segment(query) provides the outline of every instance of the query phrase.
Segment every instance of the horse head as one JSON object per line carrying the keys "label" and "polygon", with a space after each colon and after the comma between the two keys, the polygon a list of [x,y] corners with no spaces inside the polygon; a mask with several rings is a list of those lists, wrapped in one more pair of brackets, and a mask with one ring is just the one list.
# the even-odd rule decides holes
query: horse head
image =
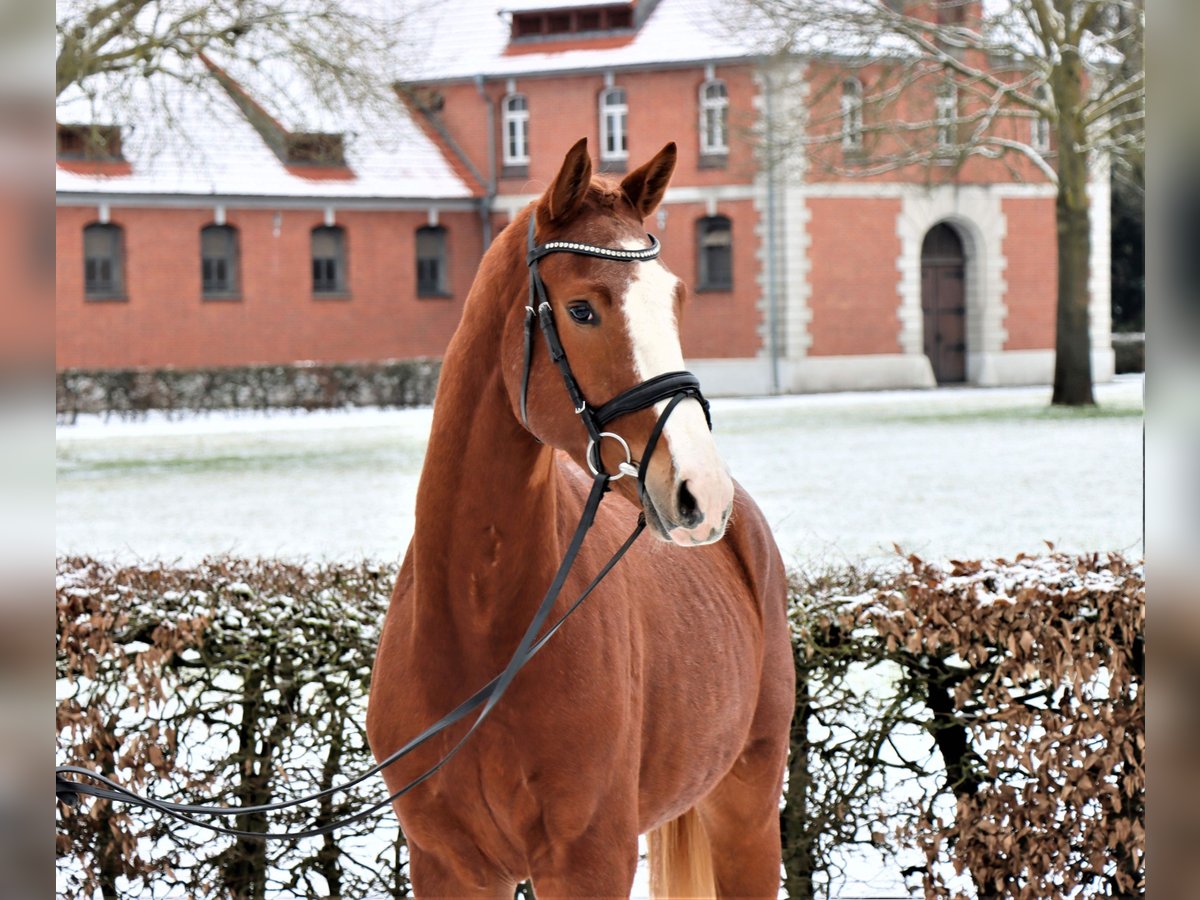
{"label": "horse head", "polygon": [[[548,327],[556,334],[580,393],[592,410],[657,376],[684,370],[678,327],[686,298],[686,287],[660,260],[645,253],[594,255],[587,250],[643,251],[656,246],[642,225],[661,202],[676,163],[675,144],[668,144],[655,157],[620,180],[593,175],[585,138],[572,146],[551,186],[533,206],[529,245],[561,248],[538,258],[529,275],[540,279],[546,290],[530,303],[530,310],[547,300],[552,320]],[[648,446],[654,444],[640,484],[635,476],[614,481],[613,486],[643,508],[649,528],[658,538],[684,546],[712,543],[723,535],[732,506],[734,486],[710,433],[702,399],[689,395],[673,406],[655,443],[652,436],[670,398],[617,416],[602,429],[618,437],[604,437],[596,451],[608,473],[639,469]],[[511,319],[505,330],[505,383],[515,411],[535,438],[566,452],[582,466],[589,465],[589,437],[558,366],[541,345],[525,358]],[[526,319],[527,334],[533,333],[532,319]]]}

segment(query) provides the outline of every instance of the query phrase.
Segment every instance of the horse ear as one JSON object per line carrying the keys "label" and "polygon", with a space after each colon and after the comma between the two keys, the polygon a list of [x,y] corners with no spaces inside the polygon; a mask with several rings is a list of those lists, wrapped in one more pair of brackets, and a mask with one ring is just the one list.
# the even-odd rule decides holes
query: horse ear
{"label": "horse ear", "polygon": [[677,155],[676,144],[672,142],[666,145],[654,158],[625,177],[620,185],[641,218],[645,218],[655,211],[663,197],[675,168]]}
{"label": "horse ear", "polygon": [[592,169],[587,147],[587,137],[578,140],[567,153],[563,163],[550,188],[545,194],[544,205],[551,221],[562,222],[575,212],[583,200],[591,180]]}

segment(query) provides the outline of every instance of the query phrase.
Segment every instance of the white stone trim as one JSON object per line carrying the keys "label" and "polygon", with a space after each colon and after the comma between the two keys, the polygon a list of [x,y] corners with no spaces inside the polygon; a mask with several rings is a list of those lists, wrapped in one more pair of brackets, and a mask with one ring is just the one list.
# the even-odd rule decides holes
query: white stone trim
{"label": "white stone trim", "polygon": [[1105,158],[1095,160],[1088,188],[1090,215],[1089,333],[1091,345],[1093,382],[1111,381],[1115,373],[1115,354],[1112,347],[1111,316],[1111,193],[1109,165]]}
{"label": "white stone trim", "polygon": [[336,224],[335,209],[331,206],[326,206],[324,209],[324,225],[327,227],[332,227]]}
{"label": "white stone trim", "polygon": [[763,396],[772,394],[771,383],[770,361],[764,356],[748,358],[686,359],[687,369],[699,378],[705,395],[709,397],[730,397]]}
{"label": "white stone trim", "polygon": [[[929,190],[924,185],[916,183],[886,182],[815,182],[803,184],[799,188],[808,196],[826,198],[901,198],[915,191]],[[1020,199],[1054,199],[1057,195],[1056,187],[1048,184],[1027,184],[1004,183],[996,184],[959,186],[959,191],[975,187],[987,190],[1003,198]],[[955,186],[945,186],[951,189]]]}
{"label": "white stone trim", "polygon": [[97,219],[100,224],[104,224],[106,225],[110,223],[111,215],[110,205],[106,202],[102,202],[97,205]]}
{"label": "white stone trim", "polygon": [[806,195],[794,186],[789,186],[783,193],[783,270],[785,274],[782,303],[785,310],[782,353],[785,359],[794,360],[805,358],[812,343],[809,327],[812,317],[810,303],[812,291],[811,280],[811,234],[809,229],[811,214]]}
{"label": "white stone trim", "polygon": [[1007,336],[1003,323],[1006,315],[1003,243],[1007,228],[1000,193],[989,186],[939,186],[931,188],[913,187],[901,194],[901,209],[896,225],[901,244],[900,256],[897,260],[901,349],[904,353],[924,356],[924,335],[921,290],[921,249],[925,234],[938,223],[946,222],[955,227],[963,241],[966,260],[966,375],[969,382],[978,383],[981,354],[1002,352]]}
{"label": "white stone trim", "polygon": [[1055,354],[1054,349],[1033,349],[975,353],[969,361],[969,368],[974,370],[973,382],[981,386],[1025,385],[1048,384],[1053,381]]}
{"label": "white stone trim", "polygon": [[226,226],[226,207],[222,204],[215,204],[213,212],[213,221],[216,226]]}
{"label": "white stone trim", "polygon": [[[671,187],[667,190],[661,204],[705,204],[706,208],[713,204],[719,204],[727,202],[753,201],[759,198],[759,189],[753,184],[722,184],[724,185]],[[506,214],[509,220],[515,218],[518,213],[541,196],[541,192],[531,193],[497,195],[492,202],[492,211]]]}
{"label": "white stone trim", "polygon": [[812,356],[799,360],[787,360],[783,385],[786,391],[798,393],[855,390],[868,390],[892,388],[919,388],[934,387],[935,383],[931,364],[925,355],[891,354],[844,356]]}
{"label": "white stone trim", "polygon": [[[873,354],[858,356],[813,356],[800,360],[781,360],[780,365],[780,385],[785,394],[814,394],[826,391],[876,390],[894,388],[933,388],[934,372],[926,356],[911,356],[899,354]],[[688,371],[699,377],[705,395],[711,397],[747,397],[769,395],[772,390],[770,383],[770,360],[758,355],[758,358],[714,359],[687,359]]]}
{"label": "white stone trim", "polygon": [[[1054,376],[1055,354],[1054,349],[1034,349],[1030,350],[1012,350],[996,353],[981,354],[981,358],[977,360],[980,376],[976,383],[983,386],[1052,385]],[[1091,354],[1094,380],[1098,382],[1112,380],[1113,352],[1111,346],[1106,348],[1093,347]]]}
{"label": "white stone trim", "polygon": [[[781,362],[781,388],[786,393],[808,393],[905,388],[934,388],[935,383],[928,357],[903,354],[853,356],[815,356]],[[706,395],[712,397],[762,396],[771,394],[770,361],[762,356],[753,358],[715,358],[686,360],[687,368],[699,378]],[[1052,385],[1055,351],[1044,349],[1007,351],[980,354],[975,361],[980,376],[976,383],[980,386]],[[1092,355],[1094,371],[1099,371],[1106,355],[1097,348]]]}

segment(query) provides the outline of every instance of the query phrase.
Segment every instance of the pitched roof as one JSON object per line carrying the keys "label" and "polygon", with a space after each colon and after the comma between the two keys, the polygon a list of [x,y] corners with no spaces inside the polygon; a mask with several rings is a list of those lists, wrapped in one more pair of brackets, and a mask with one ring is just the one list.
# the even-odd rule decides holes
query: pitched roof
{"label": "pitched roof", "polygon": [[768,50],[752,29],[739,30],[729,24],[738,4],[724,0],[657,0],[642,24],[624,40],[613,40],[620,33],[606,32],[592,36],[577,34],[539,40],[510,42],[510,15],[513,10],[580,8],[594,3],[558,0],[552,3],[535,0],[450,0],[432,7],[413,27],[422,31],[421,44],[428,49],[405,72],[405,81],[418,82],[465,79],[477,76],[500,77],[610,68],[660,66],[722,60],[751,59]]}
{"label": "pitched roof", "polygon": [[[196,63],[191,82],[145,79],[133,96],[115,97],[100,85],[89,83],[90,97],[77,87],[61,97],[55,114],[60,124],[119,124],[122,128],[122,148],[127,167],[65,163],[56,166],[57,193],[339,198],[424,199],[467,199],[478,193],[459,175],[395,95],[378,102],[321,114],[317,121],[299,123],[297,130],[323,130],[344,135],[345,167],[287,165],[271,147],[226,91]],[[287,133],[289,122],[276,119],[276,111],[259,104],[281,133]]]}

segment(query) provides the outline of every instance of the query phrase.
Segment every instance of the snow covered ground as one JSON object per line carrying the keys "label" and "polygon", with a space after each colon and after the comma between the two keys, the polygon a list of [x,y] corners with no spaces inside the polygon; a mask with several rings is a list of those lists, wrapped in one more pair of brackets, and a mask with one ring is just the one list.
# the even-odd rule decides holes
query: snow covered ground
{"label": "snow covered ground", "polygon": [[[786,560],[798,565],[889,557],[894,543],[924,556],[957,558],[1043,550],[1045,539],[1069,551],[1118,550],[1140,555],[1142,527],[1142,379],[1126,377],[1097,387],[1098,411],[1051,411],[1048,388],[956,389],[815,395],[713,401],[716,439],[734,475],[763,506]],[[90,417],[57,429],[57,546],[59,553],[86,553],[110,558],[194,560],[212,553],[341,559],[398,559],[412,534],[414,497],[432,411],[421,409],[311,413],[233,414],[124,422]]]}
{"label": "snow covered ground", "polygon": [[[732,471],[761,504],[789,563],[816,566],[843,561],[881,561],[893,556],[892,544],[935,559],[1043,551],[1045,539],[1065,550],[1142,552],[1142,379],[1135,376],[1097,387],[1097,411],[1051,411],[1048,388],[959,389],[819,395],[713,401],[716,439]],[[153,559],[192,561],[213,553],[307,558],[396,560],[412,533],[415,492],[432,412],[364,410],[322,413],[227,414],[169,420],[160,416],[129,422],[88,417],[57,430],[57,546],[59,553],[84,553],[122,560]],[[843,858],[848,877],[834,887],[840,898],[899,898],[912,896],[897,873],[867,850]],[[646,896],[648,878],[643,864],[632,896]]]}

